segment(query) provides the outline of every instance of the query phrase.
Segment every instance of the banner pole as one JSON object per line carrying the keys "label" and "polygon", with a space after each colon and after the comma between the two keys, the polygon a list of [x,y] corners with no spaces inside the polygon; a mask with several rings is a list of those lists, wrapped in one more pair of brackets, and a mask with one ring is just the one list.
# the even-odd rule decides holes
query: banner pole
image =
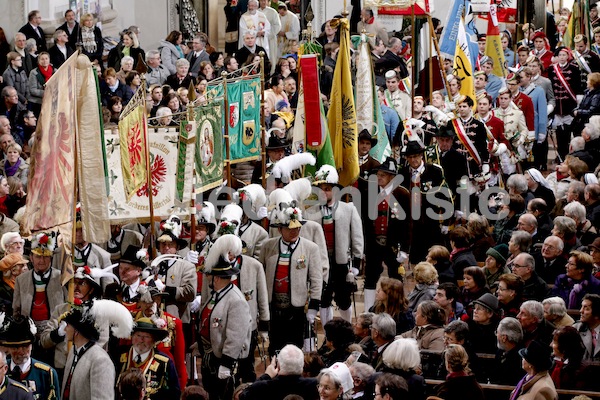
{"label": "banner pole", "polygon": [[145,74],[141,74],[142,104],[144,108],[143,119],[144,117],[143,130],[144,128],[145,146],[146,173],[147,177],[146,179],[149,203],[150,223],[150,238],[149,242],[152,250],[151,258],[153,259],[157,256],[156,247],[154,244],[155,233],[153,196],[152,185],[152,174],[150,160],[149,140],[146,111],[146,79]]}
{"label": "banner pole", "polygon": [[[414,99],[415,95],[415,86],[416,64],[414,55],[415,53],[415,36],[416,32],[415,21],[415,9],[414,2],[412,2],[411,7],[411,36],[412,34],[411,41],[411,70],[412,74],[411,81],[411,98]],[[411,107],[411,117],[415,116],[414,115],[414,107]]]}
{"label": "banner pole", "polygon": [[[229,132],[228,121],[226,121],[225,125],[224,123],[225,129],[224,136],[225,140],[226,154],[227,159],[223,161],[226,165],[227,186],[231,188],[231,168],[230,149]],[[224,103],[225,107],[226,115],[229,115],[229,107],[227,89],[227,80],[226,78],[227,74],[224,70],[221,75],[223,78]]]}
{"label": "banner pole", "polygon": [[[433,90],[433,57],[431,49],[432,49],[435,32],[433,30],[433,25],[432,20],[430,15],[428,13],[427,18],[427,23],[429,27],[430,35],[430,39],[428,44],[429,48],[429,54],[432,56],[427,60],[428,64],[429,86],[429,101],[431,101],[432,94]],[[439,60],[439,53],[438,58]]]}
{"label": "banner pole", "polygon": [[266,131],[265,127],[264,104],[264,92],[265,88],[264,59],[265,54],[262,50],[260,53],[259,51],[260,61],[261,83],[260,108],[260,113],[261,135],[261,174],[262,178],[261,181],[261,185],[266,189],[266,137],[265,139]]}
{"label": "banner pole", "polygon": [[[430,24],[430,32],[433,42],[433,44],[438,55],[438,62],[442,77],[445,88],[448,89],[449,85],[444,69],[443,62],[440,51],[439,44],[435,35],[432,24]],[[430,21],[431,23],[431,16],[428,17]],[[431,97],[430,100],[431,102]]]}

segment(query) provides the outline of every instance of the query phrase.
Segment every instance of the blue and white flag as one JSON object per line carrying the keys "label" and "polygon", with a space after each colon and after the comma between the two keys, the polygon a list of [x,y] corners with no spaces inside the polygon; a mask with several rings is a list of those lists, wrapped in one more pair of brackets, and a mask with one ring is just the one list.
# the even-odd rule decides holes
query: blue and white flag
{"label": "blue and white flag", "polygon": [[470,5],[470,0],[452,0],[451,12],[448,14],[440,40],[440,52],[443,57],[450,60],[454,59],[459,27],[462,15],[466,14],[465,9],[468,10]]}

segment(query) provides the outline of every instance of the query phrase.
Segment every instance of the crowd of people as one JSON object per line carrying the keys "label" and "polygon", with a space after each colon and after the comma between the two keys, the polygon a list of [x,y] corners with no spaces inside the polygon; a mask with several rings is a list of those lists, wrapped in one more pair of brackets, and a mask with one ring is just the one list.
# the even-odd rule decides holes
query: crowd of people
{"label": "crowd of people", "polygon": [[[277,2],[249,0],[246,6],[227,0],[226,51],[215,50],[206,34],[171,31],[157,49],[142,50],[137,26],[122,31],[117,45],[108,50],[93,15],[65,11],[65,23],[56,29],[48,49],[39,11],[32,11],[11,45],[0,29],[1,102],[0,109],[0,239],[0,312],[0,398],[97,399],[390,399],[463,398],[484,399],[488,382],[513,387],[510,399],[557,399],[557,390],[598,391],[600,311],[600,57],[600,23],[595,5],[590,6],[594,37],[574,36],[574,48],[563,42],[569,10],[550,15],[545,31],[525,23],[524,40],[513,47],[514,31],[501,33],[508,77],[493,75],[494,61],[485,54],[485,35],[478,35],[480,52],[474,78],[475,96],[461,94],[462,85],[449,59],[444,61],[447,89],[412,98],[404,81],[411,76],[410,38],[384,29],[371,8],[362,9],[356,31],[368,34],[380,108],[392,149],[391,156],[378,161],[369,154],[379,141],[368,128],[357,135],[360,172],[354,184],[342,188],[335,166],[321,165],[311,178],[302,177],[303,166],[316,160],[309,154],[291,154],[291,140],[298,97],[299,1]],[[112,225],[108,243],[86,242],[78,213],[74,243],[72,302],[61,275],[60,239],[55,232],[39,232],[23,239],[19,225],[26,201],[29,157],[47,80],[78,49],[89,57],[99,74],[101,102],[107,127],[115,124],[145,78],[147,85],[147,112],[156,126],[174,126],[188,106],[208,103],[210,83],[225,73],[234,78],[263,71],[269,86],[264,94],[266,176],[258,162],[250,179],[235,178],[229,204],[217,207],[210,200],[198,205],[193,225],[172,214],[153,227],[136,222]],[[317,41],[322,47],[319,75],[321,96],[327,108],[340,46],[339,27],[335,18],[324,23]],[[356,311],[355,292],[364,294],[364,313]],[[221,186],[204,195],[216,199],[227,190]],[[257,358],[264,361],[265,373],[257,378]],[[317,320],[326,338],[318,344]],[[426,378],[440,384],[428,388]]]}

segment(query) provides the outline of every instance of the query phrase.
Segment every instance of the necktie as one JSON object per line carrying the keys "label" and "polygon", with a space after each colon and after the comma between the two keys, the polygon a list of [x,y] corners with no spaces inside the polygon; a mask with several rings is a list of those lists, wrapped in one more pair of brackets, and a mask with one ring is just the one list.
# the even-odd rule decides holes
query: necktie
{"label": "necktie", "polygon": [[136,364],[141,364],[142,361],[141,358],[140,354],[137,355],[135,360]]}
{"label": "necktie", "polygon": [[21,381],[21,372],[22,374],[21,368],[17,365],[11,372],[11,378],[16,381],[19,382]]}
{"label": "necktie", "polygon": [[130,295],[129,286],[125,285],[125,286],[123,289],[123,301],[128,302],[131,300]]}

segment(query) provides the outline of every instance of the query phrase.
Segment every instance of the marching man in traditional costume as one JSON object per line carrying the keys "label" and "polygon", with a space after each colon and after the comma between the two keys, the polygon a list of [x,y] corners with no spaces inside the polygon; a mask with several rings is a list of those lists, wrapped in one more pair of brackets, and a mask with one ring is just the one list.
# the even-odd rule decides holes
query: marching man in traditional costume
{"label": "marching man in traditional costume", "polygon": [[[77,209],[75,239],[73,248],[75,253],[73,264],[74,268],[88,265],[86,266],[93,268],[107,268],[111,266],[111,254],[101,247],[84,239],[83,234],[83,228],[81,218],[80,210]],[[107,282],[103,282],[103,286],[106,286]]]}
{"label": "marching man in traditional costume", "polygon": [[114,400],[114,389],[112,385],[115,381],[115,366],[106,351],[96,343],[100,336],[97,326],[111,326],[112,335],[120,339],[128,338],[133,327],[133,319],[129,311],[120,304],[110,300],[93,300],[92,302],[72,307],[71,310],[61,316],[60,321],[66,323],[65,331],[67,340],[74,342],[68,354],[62,385],[61,398],[65,400]]}
{"label": "marching man in traditional costume", "polygon": [[60,398],[59,383],[57,371],[49,365],[31,357],[32,348],[37,330],[32,320],[27,317],[18,316],[14,318],[8,317],[8,322],[4,321],[5,325],[0,344],[8,349],[11,359],[8,366],[8,373],[11,378],[27,387],[36,398],[43,399],[52,400]]}
{"label": "marching man in traditional costume", "polygon": [[113,300],[117,301],[126,307],[131,313],[135,314],[138,310],[137,303],[139,296],[137,289],[141,282],[141,276],[142,272],[147,266],[149,259],[147,251],[136,246],[130,245],[125,252],[119,261],[118,271],[121,284],[112,284],[106,287],[106,297]]}
{"label": "marching man in traditional costume", "polygon": [[184,388],[187,383],[187,373],[185,361],[185,341],[182,323],[180,319],[164,311],[162,305],[162,300],[165,295],[163,283],[155,280],[149,276],[137,289],[140,296],[138,303],[139,312],[133,317],[135,321],[142,319],[149,318],[157,327],[167,329],[168,333],[167,337],[160,341],[156,346],[157,350],[169,356],[173,361],[178,375],[180,388]]}
{"label": "marching man in traditional costume", "polygon": [[600,72],[600,56],[594,52],[590,51],[588,44],[588,39],[585,35],[579,34],[574,37],[575,52],[573,52],[574,59],[579,67],[581,74],[581,86],[585,88],[587,81],[587,76],[593,72]]}
{"label": "marching man in traditional costume", "polygon": [[[154,259],[153,263],[158,265],[157,277],[166,285],[165,291],[168,295],[165,299],[166,311],[182,320],[186,335],[190,335],[191,331],[190,322],[190,311],[187,303],[194,301],[197,290],[196,264],[198,260],[198,251],[189,251],[184,259],[176,254],[187,246],[187,242],[181,238],[182,225],[179,217],[173,215],[161,225],[161,231],[156,242],[162,257],[160,262]],[[186,342],[191,344],[191,336],[186,336]]]}
{"label": "marching man in traditional costume", "polygon": [[110,253],[111,262],[117,262],[124,253],[129,245],[141,247],[143,240],[143,235],[139,232],[123,228],[121,224],[111,225],[111,236],[108,242],[102,244],[102,248]]}
{"label": "marching man in traditional costume", "polygon": [[[131,337],[132,344],[127,352],[121,354],[117,366],[120,375],[132,367],[141,370],[146,380],[145,394],[147,399],[157,400],[176,399],[181,395],[181,390],[176,369],[172,359],[167,355],[159,351],[156,347],[159,343],[169,336],[169,332],[160,320],[153,321],[147,317],[143,317],[136,320]],[[117,381],[117,388],[120,381],[120,376]]]}
{"label": "marching man in traditional costume", "polygon": [[244,244],[244,254],[257,259],[259,258],[263,242],[268,238],[268,233],[262,226],[252,220],[251,215],[258,220],[267,217],[267,211],[266,207],[267,199],[265,191],[261,185],[255,184],[250,184],[238,190],[242,208],[243,214],[239,228],[239,236],[242,240]]}
{"label": "marching man in traditional costume", "polygon": [[[410,262],[415,264],[426,258],[429,248],[434,245],[442,243],[440,220],[427,215],[427,209],[439,213],[439,207],[429,202],[426,196],[430,193],[437,193],[436,198],[444,198],[449,201],[447,187],[445,193],[442,187],[445,183],[441,167],[424,162],[424,153],[425,149],[420,141],[414,140],[409,140],[402,152],[407,162],[407,167],[403,168],[400,172],[404,179],[402,185],[411,193],[411,210],[409,247],[410,251]],[[420,207],[420,212],[416,219],[415,207]]]}
{"label": "marching man in traditional costume", "polygon": [[326,203],[310,214],[307,210],[307,218],[318,223],[322,226],[325,235],[329,266],[329,277],[321,301],[321,323],[324,325],[333,318],[332,300],[334,299],[339,309],[341,317],[350,322],[352,321],[352,294],[355,275],[358,275],[358,270],[362,261],[364,241],[362,222],[354,203],[344,203],[338,197],[338,182],[339,176],[334,166],[324,165],[316,173],[313,185],[318,186],[325,195]]}
{"label": "marching man in traditional costume", "polygon": [[[49,350],[54,349],[54,367],[61,372],[61,377],[64,369],[67,357],[67,344],[65,328],[66,323],[60,324],[59,317],[70,310],[70,303],[62,303],[53,310],[50,319],[42,331],[40,337],[40,342],[43,348]],[[86,266],[77,268],[73,277],[74,295],[74,299],[75,303],[83,303],[102,298],[102,290],[101,279],[111,279],[116,282],[114,286],[119,287],[119,279],[113,274],[111,269],[91,268]],[[99,328],[99,338],[97,342],[100,346],[104,346],[107,342],[109,338],[108,326]]]}
{"label": "marching man in traditional costume", "polygon": [[473,117],[473,111],[474,101],[468,96],[462,95],[457,101],[457,114],[459,121],[457,121],[458,130],[457,131],[457,139],[456,143],[461,149],[467,157],[467,165],[470,179],[480,174],[486,176],[489,172],[489,153],[487,147],[488,135],[483,123]]}
{"label": "marching man in traditional costume", "polygon": [[389,70],[385,75],[387,88],[384,93],[386,104],[397,112],[401,121],[412,116],[412,101],[409,95],[399,87],[399,81],[398,73],[394,70]]}
{"label": "marching man in traditional costume", "polygon": [[[34,400],[33,394],[22,384],[11,379],[10,379],[3,367],[3,371],[0,372],[0,399],[5,400]],[[7,365],[8,361],[6,354],[0,350],[0,363],[5,366]]]}
{"label": "marching man in traditional costume", "polygon": [[203,384],[211,399],[231,399],[234,382],[233,374],[237,362],[247,357],[249,353],[252,325],[252,319],[249,305],[243,293],[232,281],[234,276],[239,277],[241,272],[235,265],[237,258],[242,252],[242,244],[240,239],[234,235],[227,234],[218,238],[213,245],[205,262],[205,282],[211,293],[204,296],[200,314],[198,346],[203,358],[202,369]]}
{"label": "marching man in traditional costume", "polygon": [[[291,343],[302,348],[304,340],[304,328],[307,322],[312,325],[317,314],[322,293],[323,275],[323,260],[319,254],[320,250],[317,245],[299,236],[303,223],[302,212],[297,203],[287,197],[282,196],[283,201],[272,200],[275,206],[270,215],[271,226],[277,228],[281,237],[268,239],[264,244],[259,260],[265,268],[270,306],[271,321],[269,335],[269,353],[273,354],[287,344]],[[305,306],[308,301],[308,307],[305,312]]]}
{"label": "marching man in traditional costume", "polygon": [[[244,296],[248,304],[252,321],[252,334],[248,356],[239,360],[238,367],[238,373],[239,379],[243,382],[252,382],[256,380],[256,376],[254,370],[254,353],[259,339],[265,342],[268,338],[269,322],[270,318],[268,297],[265,274],[262,264],[254,258],[244,254],[238,253],[235,250],[239,248],[239,243],[240,239],[230,234],[222,236],[224,239],[219,238],[215,243],[220,247],[214,250],[223,254],[223,246],[230,249],[229,256],[233,263],[234,267],[238,269],[239,273],[232,277],[232,283],[237,286]],[[208,282],[204,282],[202,289],[202,295],[204,299],[210,297],[210,290]]]}
{"label": "marching man in traditional costume", "polygon": [[[32,318],[38,329],[38,337],[50,319],[51,312],[59,305],[64,303],[67,296],[67,288],[61,285],[61,270],[52,267],[53,255],[57,245],[57,236],[56,232],[34,234],[32,241],[32,250],[31,260],[34,268],[18,276],[16,280],[13,301],[13,309],[14,315],[21,315]],[[34,350],[35,357],[50,364],[53,358],[53,354],[40,348],[36,340]]]}
{"label": "marching man in traditional costume", "polygon": [[[369,310],[375,302],[376,285],[383,270],[383,262],[388,267],[388,276],[399,279],[403,279],[404,271],[401,265],[405,260],[408,247],[409,229],[408,219],[410,215],[410,194],[399,182],[393,180],[398,173],[398,164],[395,159],[388,157],[377,169],[377,178],[378,192],[376,206],[370,205],[369,209],[370,223],[365,222],[365,250],[366,260],[364,294],[364,304],[365,310]],[[376,207],[375,219],[371,219],[374,211],[372,207]]]}
{"label": "marching man in traditional costume", "polygon": [[512,97],[510,91],[505,86],[499,96],[499,106],[495,111],[495,116],[499,118],[504,124],[504,136],[510,143],[516,154],[518,162],[527,161],[529,157],[529,153],[532,147],[533,140],[535,139],[534,132],[530,132],[527,127],[524,114],[512,101]]}

